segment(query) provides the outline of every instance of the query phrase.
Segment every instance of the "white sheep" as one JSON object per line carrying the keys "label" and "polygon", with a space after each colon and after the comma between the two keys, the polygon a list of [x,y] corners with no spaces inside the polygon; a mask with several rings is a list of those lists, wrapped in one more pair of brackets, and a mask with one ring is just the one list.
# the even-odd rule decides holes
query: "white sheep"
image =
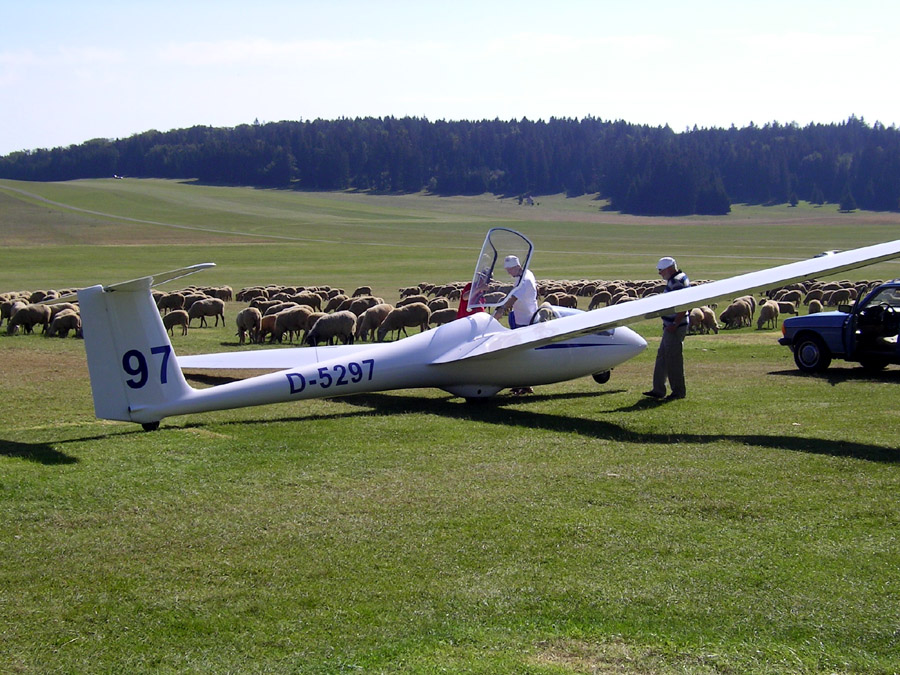
{"label": "white sheep", "polygon": [[760,330],[765,326],[773,328],[777,328],[778,324],[779,308],[779,302],[768,300],[760,306],[759,316],[757,320],[757,329]]}
{"label": "white sheep", "polygon": [[704,306],[700,308],[703,313],[703,325],[707,334],[711,331],[717,335],[719,331],[719,328],[714,311],[710,306]]}

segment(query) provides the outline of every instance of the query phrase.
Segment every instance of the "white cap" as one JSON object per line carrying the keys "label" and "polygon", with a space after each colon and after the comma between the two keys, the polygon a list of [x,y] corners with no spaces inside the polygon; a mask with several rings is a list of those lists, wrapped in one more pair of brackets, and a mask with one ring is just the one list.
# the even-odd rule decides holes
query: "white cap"
{"label": "white cap", "polygon": [[677,267],[675,259],[671,257],[662,257],[659,261],[656,268],[660,271],[672,267]]}
{"label": "white cap", "polygon": [[504,261],[504,269],[510,269],[516,267],[521,267],[520,261],[517,256],[513,255],[507,255]]}

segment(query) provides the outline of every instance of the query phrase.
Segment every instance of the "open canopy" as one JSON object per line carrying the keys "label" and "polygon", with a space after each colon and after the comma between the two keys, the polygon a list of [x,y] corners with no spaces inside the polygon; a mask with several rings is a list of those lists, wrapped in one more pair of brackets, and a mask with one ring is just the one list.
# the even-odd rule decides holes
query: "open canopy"
{"label": "open canopy", "polygon": [[[485,296],[493,290],[491,284],[498,272],[503,271],[504,260],[508,256],[513,255],[517,257],[523,270],[528,268],[533,249],[533,245],[524,235],[511,229],[499,227],[490,229],[487,234],[475,269],[468,304],[469,308],[485,308],[501,306],[505,301],[505,297],[493,302]],[[505,284],[508,278],[504,271],[504,276],[499,277]]]}

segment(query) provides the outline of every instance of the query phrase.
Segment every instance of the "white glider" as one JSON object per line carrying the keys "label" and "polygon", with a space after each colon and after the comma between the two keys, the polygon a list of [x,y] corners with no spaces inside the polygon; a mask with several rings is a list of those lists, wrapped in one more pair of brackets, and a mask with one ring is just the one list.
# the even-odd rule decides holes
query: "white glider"
{"label": "white glider", "polygon": [[[552,383],[592,375],[601,382],[611,369],[645,350],[646,341],[625,324],[701,306],[719,298],[734,297],[900,257],[900,240],[811,259],[586,312],[556,308],[558,318],[510,331],[487,312],[479,312],[395,342],[385,343],[259,350],[176,357],[151,294],[151,286],[213,266],[207,263],[113,285],[88,287],[78,292],[96,417],[140,423],[147,430],[155,429],[164,417],[296,400],[407,388],[434,387],[468,399],[491,397],[502,389]],[[472,287],[491,279],[495,265],[512,249],[527,266],[532,244],[517,232],[496,227],[488,233]],[[181,368],[272,369],[276,371],[200,390],[190,387]]]}

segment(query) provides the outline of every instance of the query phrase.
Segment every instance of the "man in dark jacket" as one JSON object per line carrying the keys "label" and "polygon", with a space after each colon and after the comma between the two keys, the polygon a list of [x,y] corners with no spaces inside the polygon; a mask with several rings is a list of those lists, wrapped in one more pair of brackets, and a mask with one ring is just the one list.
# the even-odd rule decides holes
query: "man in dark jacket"
{"label": "man in dark jacket", "polygon": [[[663,332],[656,359],[653,376],[653,388],[643,394],[649,397],[668,400],[684,399],[686,395],[683,361],[683,344],[688,328],[689,322],[686,310],[674,314],[662,316]],[[666,293],[689,287],[690,283],[686,274],[678,269],[675,259],[663,256],[659,261],[657,266],[659,275],[667,282],[665,290]],[[666,385],[667,379],[672,392],[666,397]]]}

